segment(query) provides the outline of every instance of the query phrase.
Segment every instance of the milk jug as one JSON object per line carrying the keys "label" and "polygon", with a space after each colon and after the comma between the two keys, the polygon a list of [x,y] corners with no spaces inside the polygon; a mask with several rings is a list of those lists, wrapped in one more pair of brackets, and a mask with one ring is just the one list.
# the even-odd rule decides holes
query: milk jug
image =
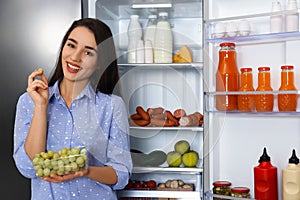
{"label": "milk jug", "polygon": [[283,200],[299,200],[300,198],[300,169],[299,164],[298,166],[299,160],[297,156],[296,157],[295,149],[293,149],[292,155],[289,161],[287,168],[282,169],[282,190]]}
{"label": "milk jug", "polygon": [[159,18],[156,29],[155,33],[154,50],[154,62],[157,63],[172,63],[173,40],[173,36],[170,24],[168,21],[168,13],[166,12],[160,12],[159,14]]}
{"label": "milk jug", "polygon": [[128,63],[136,63],[136,54],[137,44],[140,39],[141,41],[142,35],[142,30],[141,25],[139,21],[139,16],[137,15],[131,15],[127,33],[128,35],[128,46],[127,50],[128,58]]}

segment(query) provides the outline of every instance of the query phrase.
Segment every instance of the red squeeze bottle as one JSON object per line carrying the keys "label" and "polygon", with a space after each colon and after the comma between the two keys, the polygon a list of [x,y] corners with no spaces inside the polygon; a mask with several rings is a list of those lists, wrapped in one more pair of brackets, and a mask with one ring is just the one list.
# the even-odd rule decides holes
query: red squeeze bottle
{"label": "red squeeze bottle", "polygon": [[278,200],[278,194],[277,173],[277,167],[271,165],[270,158],[267,154],[266,148],[264,148],[263,153],[264,154],[260,157],[259,162],[260,163],[258,166],[254,167],[254,185],[255,199],[262,200]]}

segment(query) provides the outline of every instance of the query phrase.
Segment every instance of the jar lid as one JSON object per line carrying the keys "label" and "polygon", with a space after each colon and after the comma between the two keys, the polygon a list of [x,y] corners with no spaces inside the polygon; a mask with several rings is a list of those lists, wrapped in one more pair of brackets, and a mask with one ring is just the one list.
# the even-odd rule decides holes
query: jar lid
{"label": "jar lid", "polygon": [[214,187],[215,186],[220,186],[218,187],[223,186],[230,186],[231,184],[231,182],[227,181],[217,181],[213,182]]}
{"label": "jar lid", "polygon": [[241,68],[240,71],[243,72],[251,72],[252,70],[252,68],[251,68],[243,67],[245,68]]}
{"label": "jar lid", "polygon": [[269,71],[270,69],[270,67],[259,67],[258,70],[261,71]]}
{"label": "jar lid", "polygon": [[245,187],[235,187],[231,188],[231,191],[235,193],[247,193],[251,190],[249,188]]}
{"label": "jar lid", "polygon": [[280,69],[291,69],[295,68],[291,65],[285,65],[280,67],[282,68]]}
{"label": "jar lid", "polygon": [[225,43],[220,43],[220,47],[227,46],[235,46],[235,43],[229,42],[223,42]]}
{"label": "jar lid", "polygon": [[164,17],[168,17],[168,12],[159,12],[159,16]]}

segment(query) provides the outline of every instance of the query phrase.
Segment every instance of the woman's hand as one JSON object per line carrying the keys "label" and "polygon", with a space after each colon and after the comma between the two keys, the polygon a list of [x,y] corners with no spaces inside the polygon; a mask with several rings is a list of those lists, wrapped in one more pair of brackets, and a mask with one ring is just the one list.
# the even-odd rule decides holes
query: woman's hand
{"label": "woman's hand", "polygon": [[[28,84],[27,91],[35,104],[36,105],[47,105],[48,101],[49,93],[48,87],[48,83],[46,78],[43,72],[43,70],[41,67],[30,74],[28,78]],[[42,79],[37,79],[38,76],[42,77],[40,78]]]}
{"label": "woman's hand", "polygon": [[49,182],[57,183],[66,181],[80,177],[86,176],[88,172],[88,169],[87,169],[73,173],[65,175],[61,175],[51,174],[50,177],[44,177],[43,180]]}

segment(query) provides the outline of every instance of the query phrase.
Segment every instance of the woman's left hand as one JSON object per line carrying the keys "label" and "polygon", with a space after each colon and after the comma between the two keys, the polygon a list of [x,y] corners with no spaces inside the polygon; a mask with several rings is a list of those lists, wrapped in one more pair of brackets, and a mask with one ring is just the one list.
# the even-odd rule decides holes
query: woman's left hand
{"label": "woman's left hand", "polygon": [[80,177],[86,176],[88,172],[88,169],[87,169],[73,173],[64,175],[61,175],[51,174],[50,177],[44,177],[43,180],[46,181],[56,183],[58,183],[74,179]]}

